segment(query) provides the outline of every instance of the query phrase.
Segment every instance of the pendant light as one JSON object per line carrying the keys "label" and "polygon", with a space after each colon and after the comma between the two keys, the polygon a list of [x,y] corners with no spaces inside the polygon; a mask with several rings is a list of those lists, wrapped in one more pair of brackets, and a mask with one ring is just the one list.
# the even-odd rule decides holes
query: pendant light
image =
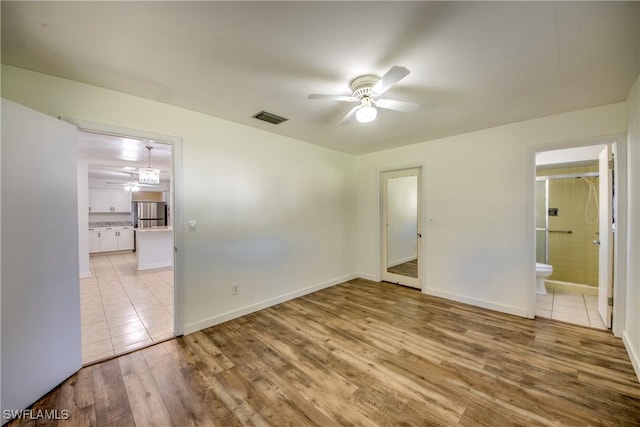
{"label": "pendant light", "polygon": [[151,149],[154,147],[149,146],[145,146],[148,151],[148,168],[139,168],[139,183],[142,184],[158,185],[160,181],[160,170],[158,169],[151,168]]}

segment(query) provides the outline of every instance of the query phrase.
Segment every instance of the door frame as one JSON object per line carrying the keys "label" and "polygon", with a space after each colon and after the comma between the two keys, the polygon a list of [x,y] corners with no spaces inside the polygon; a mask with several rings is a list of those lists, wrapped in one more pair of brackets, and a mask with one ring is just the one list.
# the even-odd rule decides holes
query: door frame
{"label": "door frame", "polygon": [[[388,281],[394,283],[419,289],[424,291],[423,280],[424,259],[423,254],[423,240],[424,234],[423,219],[424,215],[423,200],[423,169],[422,165],[386,170],[378,171],[380,206],[380,225],[379,229],[380,235],[380,280]],[[387,216],[385,194],[386,196],[386,186],[385,175],[397,173],[399,177],[401,176],[417,176],[417,211],[416,232],[418,236],[417,240],[418,276],[416,279],[387,272],[386,267],[387,235],[386,231],[387,227],[386,220]]]}
{"label": "door frame", "polygon": [[530,146],[529,150],[530,166],[529,195],[528,199],[529,207],[528,211],[530,228],[531,248],[531,263],[532,273],[531,288],[529,292],[529,317],[534,318],[536,301],[535,286],[535,247],[536,243],[535,228],[535,192],[536,170],[536,154],[540,152],[607,144],[612,144],[614,155],[614,170],[615,188],[614,207],[616,214],[616,227],[614,241],[614,249],[613,272],[614,276],[613,291],[614,304],[613,311],[612,331],[615,336],[621,337],[625,326],[625,307],[627,252],[627,183],[627,145],[626,134],[617,134],[608,136],[577,141],[566,141],[550,144]]}
{"label": "door frame", "polygon": [[87,121],[69,117],[58,117],[76,126],[79,130],[116,136],[140,139],[147,139],[162,143],[172,145],[173,177],[171,181],[172,192],[174,256],[174,336],[182,336],[184,332],[185,301],[184,282],[184,230],[178,225],[183,224],[183,168],[182,141],[181,137],[128,128],[102,123]]}

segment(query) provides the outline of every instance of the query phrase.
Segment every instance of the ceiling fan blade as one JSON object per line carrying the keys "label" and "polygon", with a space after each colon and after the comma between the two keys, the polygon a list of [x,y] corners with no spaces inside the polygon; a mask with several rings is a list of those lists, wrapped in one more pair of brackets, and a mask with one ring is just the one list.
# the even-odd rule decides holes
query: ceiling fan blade
{"label": "ceiling fan blade", "polygon": [[348,102],[353,102],[358,100],[353,97],[354,96],[340,95],[318,94],[312,94],[308,96],[308,99],[323,99],[339,101]]}
{"label": "ceiling fan blade", "polygon": [[395,100],[389,99],[378,99],[374,101],[376,106],[381,108],[386,109],[404,112],[412,112],[417,110],[420,105],[416,103]]}
{"label": "ceiling fan blade", "polygon": [[339,123],[339,127],[348,123],[354,118],[355,114],[361,107],[361,105],[357,105],[348,112]]}
{"label": "ceiling fan blade", "polygon": [[381,95],[409,74],[410,72],[407,68],[398,66],[394,66],[372,87],[372,92],[377,95]]}

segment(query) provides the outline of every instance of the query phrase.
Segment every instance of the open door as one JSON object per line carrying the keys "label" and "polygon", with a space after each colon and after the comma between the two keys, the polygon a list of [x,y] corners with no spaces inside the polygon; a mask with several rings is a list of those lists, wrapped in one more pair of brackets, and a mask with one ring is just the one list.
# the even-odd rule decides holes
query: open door
{"label": "open door", "polygon": [[82,367],[81,352],[78,229],[76,130],[74,126],[2,98],[1,133],[2,141],[1,164],[1,282],[2,290],[1,313],[1,388],[2,424],[30,405]]}
{"label": "open door", "polygon": [[420,168],[409,169],[382,173],[382,280],[420,289],[421,265],[420,259],[421,217],[421,206],[420,199],[421,189]]}
{"label": "open door", "polygon": [[610,329],[612,324],[613,286],[613,262],[614,234],[613,211],[613,161],[611,153],[611,148],[608,144],[599,155],[599,270],[598,293],[598,311],[606,327]]}

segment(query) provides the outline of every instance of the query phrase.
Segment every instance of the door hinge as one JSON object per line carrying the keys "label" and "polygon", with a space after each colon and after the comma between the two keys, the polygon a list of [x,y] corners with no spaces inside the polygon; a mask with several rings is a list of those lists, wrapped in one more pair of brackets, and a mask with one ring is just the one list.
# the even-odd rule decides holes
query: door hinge
{"label": "door hinge", "polygon": [[609,168],[610,170],[614,170],[614,160],[609,160],[608,165],[609,163]]}
{"label": "door hinge", "polygon": [[609,297],[608,300],[608,306],[613,306],[613,297]]}

